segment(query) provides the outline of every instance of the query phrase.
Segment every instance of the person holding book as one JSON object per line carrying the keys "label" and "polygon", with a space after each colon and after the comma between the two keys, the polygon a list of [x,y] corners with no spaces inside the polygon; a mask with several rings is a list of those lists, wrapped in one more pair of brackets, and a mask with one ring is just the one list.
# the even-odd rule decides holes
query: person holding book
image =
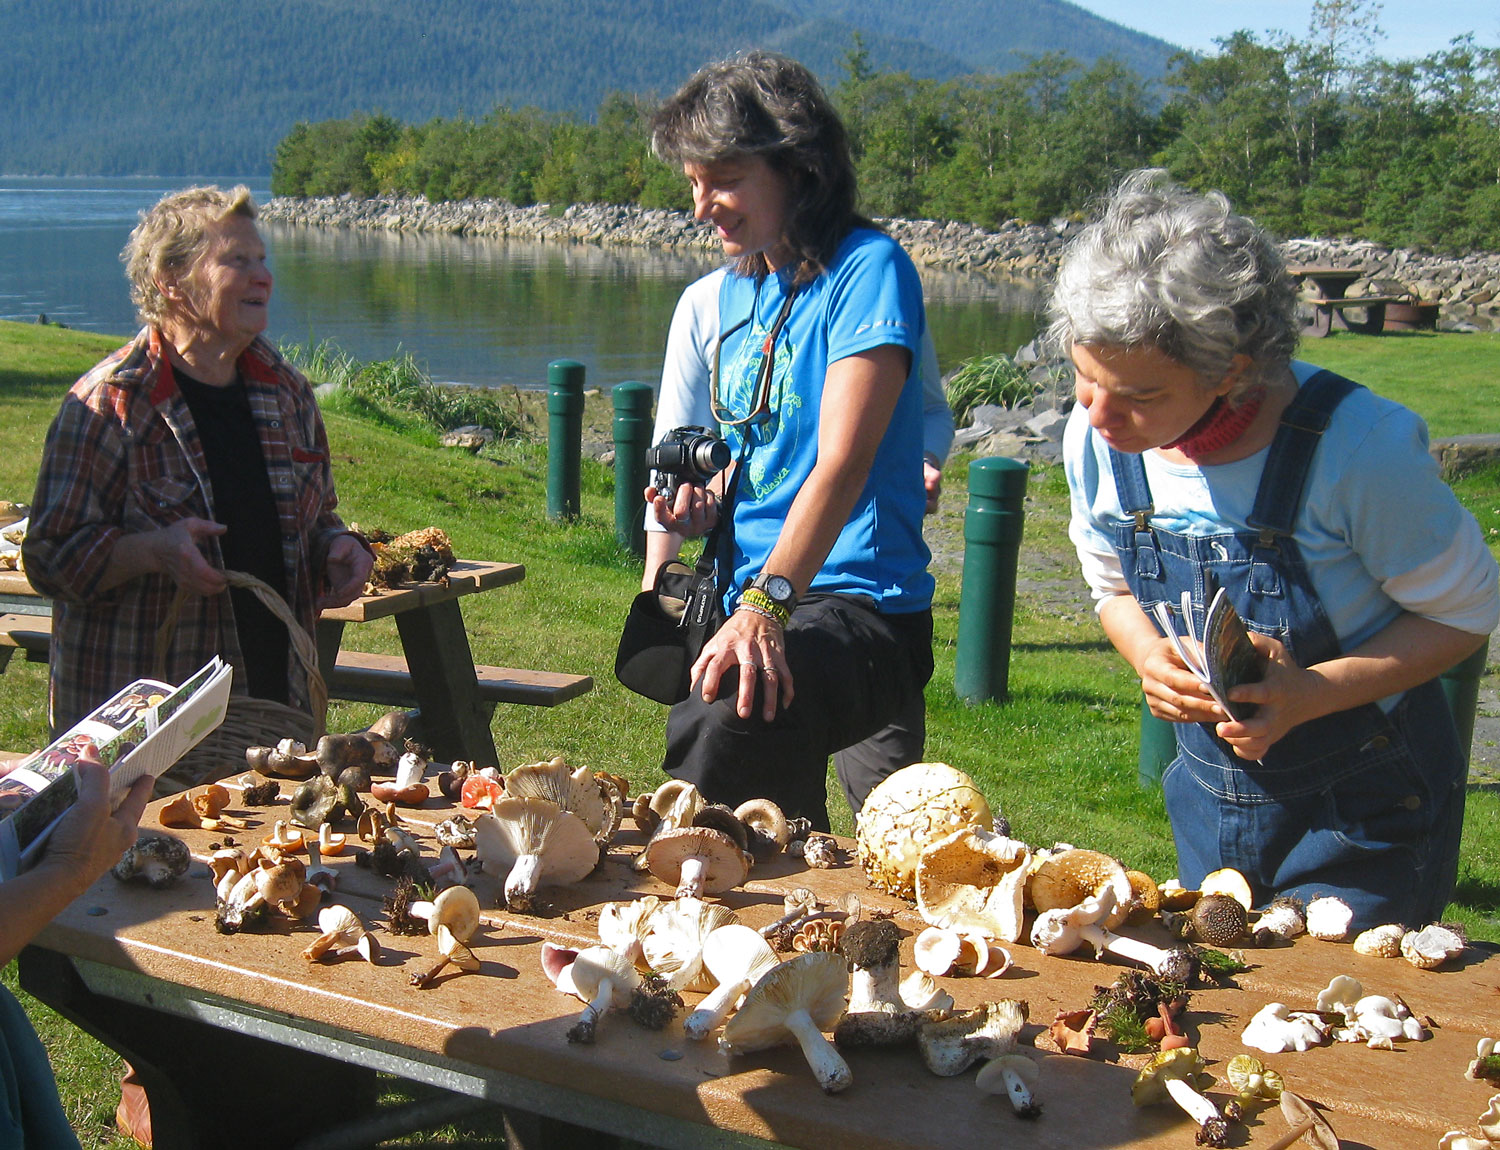
{"label": "person holding book", "polygon": [[[0,966],[8,965],[56,915],[104,874],[136,840],[136,826],[151,796],[151,777],[139,778],[115,808],[111,810],[109,768],[95,759],[75,763],[78,799],[54,830],[37,865],[0,885]],[[79,1146],[58,1099],[55,1080],[45,1051],[15,997],[0,986],[0,1147],[45,1150]]]}
{"label": "person holding book", "polygon": [[[683,372],[663,403],[695,424],[722,429],[737,460],[720,573],[728,617],[690,670],[694,689],[669,715],[664,769],[718,803],[766,797],[827,829],[825,784],[828,758],[922,708],[922,690],[932,671],[929,554],[921,533],[924,506],[922,380],[918,362],[926,325],[920,280],[901,246],[857,214],[855,172],[843,126],[825,92],[803,65],[773,53],[754,52],[700,69],[659,111],[653,123],[653,149],[686,174],[698,219],[712,223],[733,269],[719,277],[708,372]],[[684,483],[672,505],[648,488],[654,520],[667,530],[648,533],[645,586],[688,537],[701,536],[717,522],[719,503],[706,486]],[[842,781],[856,811],[873,782],[862,774]],[[922,732],[913,730],[910,744],[920,757]]]}
{"label": "person holding book", "polygon": [[[308,710],[306,674],[292,654],[287,627],[248,590],[227,588],[225,569],[255,575],[284,598],[301,626],[311,635],[320,609],[349,603],[361,593],[373,561],[369,548],[338,518],[327,440],[312,389],[264,337],[273,282],[248,189],[207,186],[170,193],[144,214],[122,254],[143,330],[73,384],[47,436],[23,552],[26,574],[37,590],[55,599],[49,716],[54,732],[65,729],[133,678],[153,677],[179,683],[217,654],[235,666],[234,691]],[[157,652],[159,632],[174,619],[170,641]]]}
{"label": "person holding book", "polygon": [[[1231,866],[1247,876],[1257,897],[1337,895],[1351,904],[1359,928],[1395,921],[1418,927],[1441,916],[1456,877],[1467,768],[1437,676],[1478,648],[1500,620],[1496,565],[1475,522],[1441,480],[1419,417],[1351,382],[1293,358],[1298,338],[1295,291],[1270,236],[1216,193],[1201,196],[1175,185],[1160,170],[1129,173],[1065,252],[1049,304],[1050,338],[1074,362],[1077,401],[1064,437],[1064,456],[1072,503],[1070,531],[1107,636],[1140,677],[1152,714],[1176,724],[1178,753],[1161,778],[1183,885],[1192,888],[1211,870]],[[1179,613],[1184,591],[1196,618],[1174,629],[1195,633],[1218,587],[1246,622],[1261,660],[1260,679],[1229,688],[1228,700],[1254,709],[1232,720],[1155,622],[1159,604]]]}

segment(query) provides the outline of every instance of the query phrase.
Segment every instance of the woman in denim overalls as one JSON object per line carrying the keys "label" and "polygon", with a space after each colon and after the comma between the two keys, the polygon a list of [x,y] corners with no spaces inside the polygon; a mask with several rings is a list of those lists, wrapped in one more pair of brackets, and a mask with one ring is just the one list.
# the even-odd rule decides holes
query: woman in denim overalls
{"label": "woman in denim overalls", "polygon": [[[1139,674],[1153,714],[1176,723],[1178,753],[1162,778],[1183,884],[1194,888],[1207,872],[1227,865],[1244,873],[1261,902],[1276,894],[1340,896],[1352,906],[1358,929],[1391,921],[1419,926],[1440,916],[1456,878],[1466,767],[1437,675],[1476,649],[1500,616],[1495,566],[1476,525],[1438,478],[1419,419],[1349,381],[1292,360],[1297,338],[1294,293],[1269,237],[1218,197],[1175,188],[1158,172],[1132,173],[1064,256],[1051,306],[1053,336],[1074,360],[1078,401],[1064,444],[1073,505],[1072,534],[1110,640]],[[1158,602],[1178,611],[1183,591],[1190,593],[1198,632],[1204,607],[1221,586],[1243,616],[1267,662],[1263,681],[1234,688],[1229,699],[1255,705],[1253,715],[1232,721],[1182,663],[1149,614]]]}

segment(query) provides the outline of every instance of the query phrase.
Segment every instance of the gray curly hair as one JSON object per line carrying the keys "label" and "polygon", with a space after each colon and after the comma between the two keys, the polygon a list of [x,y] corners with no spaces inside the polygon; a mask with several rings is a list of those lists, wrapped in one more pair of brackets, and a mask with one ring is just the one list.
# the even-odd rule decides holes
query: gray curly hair
{"label": "gray curly hair", "polygon": [[1048,342],[1065,357],[1076,344],[1124,347],[1151,346],[1197,373],[1205,387],[1215,387],[1230,370],[1235,355],[1246,354],[1252,363],[1227,397],[1234,403],[1265,379],[1285,369],[1297,348],[1296,293],[1273,239],[1252,220],[1233,211],[1222,193],[1197,194],[1174,183],[1163,169],[1142,169],[1127,174],[1107,197],[1096,219],[1085,227],[1065,250],[1048,305]]}
{"label": "gray curly hair", "polygon": [[[709,164],[758,155],[790,183],[789,212],[784,237],[794,256],[797,282],[805,282],[825,270],[851,228],[874,225],[856,212],[857,181],[846,130],[830,99],[811,72],[799,62],[772,52],[753,51],[700,68],[657,112],[652,123],[652,151],[667,164]],[[768,268],[762,255],[756,254],[741,258],[736,269],[742,275],[765,275]]]}
{"label": "gray curly hair", "polygon": [[141,216],[121,254],[130,286],[130,295],[142,323],[160,325],[170,307],[157,281],[166,276],[177,277],[188,273],[208,248],[208,227],[237,214],[255,220],[258,212],[249,188],[240,184],[226,191],[215,185],[192,187],[165,195]]}

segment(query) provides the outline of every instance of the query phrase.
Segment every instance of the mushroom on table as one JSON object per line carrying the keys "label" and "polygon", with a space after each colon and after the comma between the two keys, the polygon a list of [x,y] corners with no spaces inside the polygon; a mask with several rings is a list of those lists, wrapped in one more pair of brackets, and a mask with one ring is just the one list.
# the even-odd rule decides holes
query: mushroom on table
{"label": "mushroom on table", "polygon": [[653,836],[645,851],[647,867],[655,877],[666,883],[675,885],[677,898],[699,897],[705,894],[717,894],[744,883],[749,871],[749,855],[724,833],[707,828],[694,826],[673,830]]}
{"label": "mushroom on table", "polygon": [[734,923],[717,928],[707,936],[702,948],[702,964],[717,981],[717,985],[683,1021],[684,1036],[693,1042],[702,1040],[726,1019],[751,986],[779,962],[775,952],[759,932],[745,925]]}
{"label": "mushroom on table", "polygon": [[822,1032],[832,1029],[844,1012],[848,979],[843,957],[829,952],[813,952],[795,956],[771,969],[753,986],[736,1014],[726,1023],[719,1045],[729,1055],[747,1054],[796,1041],[825,1094],[838,1092],[852,1084],[852,1071]]}

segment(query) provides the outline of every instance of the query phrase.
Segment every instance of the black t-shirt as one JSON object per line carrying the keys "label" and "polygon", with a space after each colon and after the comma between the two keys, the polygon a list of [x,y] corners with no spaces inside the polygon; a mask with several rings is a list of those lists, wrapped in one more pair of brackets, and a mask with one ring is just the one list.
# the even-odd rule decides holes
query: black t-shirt
{"label": "black t-shirt", "polygon": [[[228,529],[218,540],[226,568],[255,575],[282,595],[286,593],[280,522],[245,384],[239,376],[230,386],[210,386],[177,370],[174,378],[192,415],[206,459],[217,521]],[[235,588],[230,591],[240,647],[245,659],[249,694],[287,704],[289,639],[285,625],[248,590]]]}

